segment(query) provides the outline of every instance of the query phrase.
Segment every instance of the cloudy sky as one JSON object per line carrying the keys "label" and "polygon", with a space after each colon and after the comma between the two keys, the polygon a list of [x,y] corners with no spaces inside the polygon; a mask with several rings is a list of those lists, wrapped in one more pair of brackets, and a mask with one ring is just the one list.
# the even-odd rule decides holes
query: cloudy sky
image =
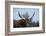
{"label": "cloudy sky", "polygon": [[29,15],[31,17],[35,11],[35,14],[33,18],[33,21],[37,22],[39,19],[39,9],[37,8],[13,8],[13,19],[15,20],[19,20],[21,18],[18,16],[18,12],[20,12],[21,15],[26,13],[26,11]]}

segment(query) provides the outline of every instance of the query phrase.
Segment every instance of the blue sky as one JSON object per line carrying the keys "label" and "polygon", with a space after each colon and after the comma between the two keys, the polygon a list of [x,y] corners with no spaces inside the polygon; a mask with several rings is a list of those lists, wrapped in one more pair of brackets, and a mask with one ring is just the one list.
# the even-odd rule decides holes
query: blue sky
{"label": "blue sky", "polygon": [[29,15],[31,17],[35,11],[35,14],[32,21],[33,21],[37,22],[39,19],[39,9],[37,8],[13,8],[13,19],[16,20],[14,19],[19,20],[20,18],[18,15],[18,11],[19,11],[21,15],[27,12]]}

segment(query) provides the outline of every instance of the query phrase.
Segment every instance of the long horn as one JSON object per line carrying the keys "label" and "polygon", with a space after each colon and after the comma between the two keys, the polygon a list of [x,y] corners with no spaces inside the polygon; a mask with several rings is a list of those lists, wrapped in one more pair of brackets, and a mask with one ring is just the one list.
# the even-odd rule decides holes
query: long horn
{"label": "long horn", "polygon": [[21,19],[22,17],[18,11],[18,14]]}
{"label": "long horn", "polygon": [[34,13],[30,19],[31,21],[32,19],[35,14],[35,11]]}

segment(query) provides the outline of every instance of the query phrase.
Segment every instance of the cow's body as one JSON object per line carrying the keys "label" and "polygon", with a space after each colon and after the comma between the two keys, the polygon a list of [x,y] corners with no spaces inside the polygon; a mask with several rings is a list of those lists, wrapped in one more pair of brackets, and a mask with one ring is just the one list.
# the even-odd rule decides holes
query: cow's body
{"label": "cow's body", "polygon": [[19,20],[14,20],[14,27],[25,27],[26,25],[26,21],[23,19]]}

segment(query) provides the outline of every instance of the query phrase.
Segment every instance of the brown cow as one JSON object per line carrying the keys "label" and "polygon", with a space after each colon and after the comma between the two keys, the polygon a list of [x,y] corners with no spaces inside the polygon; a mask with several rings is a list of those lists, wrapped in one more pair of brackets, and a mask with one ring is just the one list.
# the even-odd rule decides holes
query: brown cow
{"label": "brown cow", "polygon": [[[25,27],[29,25],[30,27],[29,23],[30,25],[32,21],[32,19],[35,13],[33,15],[30,19],[28,19],[29,15],[26,19],[25,15],[22,17],[18,11],[18,14],[21,19],[19,20],[15,20],[13,21],[14,27]],[[23,19],[23,17],[24,17],[24,18]]]}

